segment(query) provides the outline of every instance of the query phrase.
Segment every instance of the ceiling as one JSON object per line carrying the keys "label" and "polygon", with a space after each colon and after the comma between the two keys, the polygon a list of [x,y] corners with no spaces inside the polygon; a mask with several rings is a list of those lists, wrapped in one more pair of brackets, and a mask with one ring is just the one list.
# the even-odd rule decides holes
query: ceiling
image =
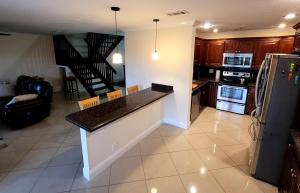
{"label": "ceiling", "polygon": [[[118,21],[121,32],[140,29],[154,27],[153,18],[157,18],[162,19],[158,27],[162,27],[191,24],[196,20],[198,24],[208,21],[214,24],[221,31],[245,30],[275,28],[279,23],[284,21],[283,16],[290,12],[295,12],[299,15],[294,19],[287,22],[288,26],[292,26],[300,21],[300,0],[151,0],[153,1],[145,0],[0,0],[0,31],[42,33],[50,34],[59,33],[78,33],[92,31],[92,32],[113,33],[114,23],[114,14],[110,9],[111,6],[118,6],[122,9],[118,14]],[[187,10],[189,14],[178,16],[167,16],[168,12],[178,11],[176,10]]]}

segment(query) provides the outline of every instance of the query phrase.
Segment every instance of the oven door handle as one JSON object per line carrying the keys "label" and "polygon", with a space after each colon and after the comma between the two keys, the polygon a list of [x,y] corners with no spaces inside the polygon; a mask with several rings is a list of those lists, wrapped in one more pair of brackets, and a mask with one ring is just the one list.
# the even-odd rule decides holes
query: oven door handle
{"label": "oven door handle", "polygon": [[247,90],[247,88],[246,87],[242,87],[236,86],[226,85],[223,83],[219,85],[220,87],[231,88],[240,89]]}

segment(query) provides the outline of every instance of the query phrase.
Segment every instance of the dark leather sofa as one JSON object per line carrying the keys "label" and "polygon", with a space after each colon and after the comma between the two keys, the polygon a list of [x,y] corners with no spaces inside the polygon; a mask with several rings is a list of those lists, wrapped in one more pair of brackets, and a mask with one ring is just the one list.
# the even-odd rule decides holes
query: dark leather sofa
{"label": "dark leather sofa", "polygon": [[32,100],[19,102],[14,104],[6,105],[14,96],[0,98],[0,119],[6,123],[9,127],[14,128],[20,128],[39,122],[50,114],[53,91],[53,88],[50,83],[47,82],[40,79],[34,78],[27,76],[23,75],[18,77],[15,88],[15,95],[32,94],[37,94],[38,98]]}

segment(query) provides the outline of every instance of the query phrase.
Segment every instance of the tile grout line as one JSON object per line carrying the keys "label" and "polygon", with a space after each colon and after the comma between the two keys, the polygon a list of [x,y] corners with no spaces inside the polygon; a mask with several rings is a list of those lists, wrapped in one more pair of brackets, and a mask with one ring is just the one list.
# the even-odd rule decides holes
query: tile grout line
{"label": "tile grout line", "polygon": [[72,191],[72,188],[74,184],[75,180],[77,176],[77,174],[81,167],[80,168],[81,164],[82,163],[79,163],[78,168],[77,168],[74,176],[70,187],[69,191]]}
{"label": "tile grout line", "polygon": [[226,193],[226,192],[225,188],[221,185],[213,173],[214,172],[210,172],[210,174],[215,181],[217,183],[224,193]]}
{"label": "tile grout line", "polygon": [[[178,168],[177,168],[175,163],[173,159],[172,158],[171,153],[173,153],[168,150],[168,156],[172,163],[177,173],[176,177],[177,176],[178,176],[183,187],[185,192],[188,193],[182,180],[180,176],[180,172],[178,170]],[[185,137],[184,139],[186,140]]]}
{"label": "tile grout line", "polygon": [[[33,144],[32,147],[25,153],[26,155],[25,155],[17,162],[12,170],[10,170],[10,171],[5,178],[9,175],[8,174],[12,173],[13,172],[17,172],[16,167],[17,165],[21,163],[21,161],[23,161],[25,156],[28,155],[30,151],[34,151],[33,147],[39,142],[36,142],[34,146]],[[47,167],[44,167],[40,168],[32,168],[27,170],[40,169],[42,170],[40,174],[39,174],[37,178],[34,182],[32,186],[29,191],[30,192],[32,192],[37,183],[39,179],[42,175],[44,171],[45,171]],[[47,165],[48,165],[50,161],[49,161]],[[21,169],[20,171],[22,171]],[[58,151],[58,148],[57,149]],[[4,181],[4,178],[3,179]]]}

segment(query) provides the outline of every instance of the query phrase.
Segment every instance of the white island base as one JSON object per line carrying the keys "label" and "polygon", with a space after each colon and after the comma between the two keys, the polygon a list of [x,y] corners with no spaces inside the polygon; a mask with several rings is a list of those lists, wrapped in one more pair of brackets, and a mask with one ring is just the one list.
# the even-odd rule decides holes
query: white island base
{"label": "white island base", "polygon": [[164,98],[162,98],[137,110],[99,129],[92,132],[89,132],[83,129],[80,129],[81,137],[81,142],[83,158],[83,174],[86,179],[89,180],[98,175],[108,167],[116,160],[133,147],[158,127],[162,124],[163,114]]}

